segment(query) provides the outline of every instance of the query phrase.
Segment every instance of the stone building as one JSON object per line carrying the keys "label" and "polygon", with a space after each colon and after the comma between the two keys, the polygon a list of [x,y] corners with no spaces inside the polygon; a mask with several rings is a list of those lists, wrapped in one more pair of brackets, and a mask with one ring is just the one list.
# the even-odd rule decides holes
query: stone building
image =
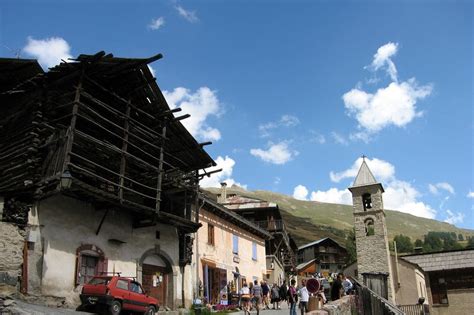
{"label": "stone building", "polygon": [[352,186],[348,188],[352,194],[357,258],[358,279],[382,296],[392,301],[395,299],[393,279],[389,249],[382,194],[384,191],[382,184],[378,183],[373,175],[364,159]]}

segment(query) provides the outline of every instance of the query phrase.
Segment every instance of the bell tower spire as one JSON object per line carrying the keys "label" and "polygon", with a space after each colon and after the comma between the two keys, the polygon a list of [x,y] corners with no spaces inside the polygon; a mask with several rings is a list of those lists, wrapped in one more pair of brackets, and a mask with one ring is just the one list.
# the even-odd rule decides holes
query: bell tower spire
{"label": "bell tower spire", "polygon": [[357,260],[359,279],[370,288],[389,300],[394,301],[395,295],[393,279],[391,272],[391,262],[388,244],[388,240],[382,196],[384,189],[381,183],[377,182],[366,161],[366,157],[362,155],[362,162],[357,175],[352,186],[348,188],[352,192],[353,202]]}

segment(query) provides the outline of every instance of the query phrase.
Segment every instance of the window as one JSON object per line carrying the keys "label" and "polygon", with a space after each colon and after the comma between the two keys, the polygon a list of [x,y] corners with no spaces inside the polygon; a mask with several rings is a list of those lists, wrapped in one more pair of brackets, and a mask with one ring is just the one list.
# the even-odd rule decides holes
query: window
{"label": "window", "polygon": [[128,281],[121,279],[120,279],[117,281],[116,288],[124,290],[128,290]]}
{"label": "window", "polygon": [[75,281],[76,285],[88,283],[94,276],[99,275],[103,275],[107,273],[107,269],[108,261],[104,256],[103,251],[96,246],[89,244],[81,245],[76,251],[77,258],[76,261],[76,270]]}
{"label": "window", "polygon": [[238,236],[234,234],[233,235],[233,253],[237,255],[238,255]]}
{"label": "window", "polygon": [[135,293],[142,294],[143,292],[141,286],[136,282],[131,282],[130,291],[134,292]]}
{"label": "window", "polygon": [[255,262],[257,259],[257,245],[254,241],[252,244],[252,258]]}
{"label": "window", "polygon": [[452,270],[446,271],[430,272],[429,275],[431,291],[433,299],[433,304],[449,304],[448,295],[448,290],[469,289],[474,289],[474,268],[465,268],[463,269]]}
{"label": "window", "polygon": [[372,208],[372,206],[371,195],[367,193],[362,196],[363,202],[364,211],[366,211]]}
{"label": "window", "polygon": [[448,304],[447,287],[445,279],[438,274],[430,274],[430,283],[432,296],[433,300],[433,304]]}
{"label": "window", "polygon": [[208,223],[208,244],[215,246],[213,245],[215,245],[214,232],[214,226]]}
{"label": "window", "polygon": [[365,228],[366,236],[370,236],[374,235],[375,231],[374,230],[374,223],[373,219],[370,219],[370,218],[365,221]]}

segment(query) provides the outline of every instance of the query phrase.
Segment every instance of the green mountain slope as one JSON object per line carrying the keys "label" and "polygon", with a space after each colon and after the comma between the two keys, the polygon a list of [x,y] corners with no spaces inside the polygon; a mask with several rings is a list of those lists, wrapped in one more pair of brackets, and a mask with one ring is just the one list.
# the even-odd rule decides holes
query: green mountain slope
{"label": "green mountain slope", "polygon": [[[227,189],[228,194],[234,193],[251,198],[259,199],[277,203],[281,211],[288,229],[299,246],[312,241],[325,237],[330,237],[343,244],[344,238],[346,234],[353,226],[352,206],[346,205],[297,200],[290,196],[268,191],[256,190],[258,191],[247,191],[239,187],[234,186]],[[464,238],[467,236],[474,236],[474,230],[464,229],[458,228],[453,225],[435,220],[423,218],[400,212],[391,210],[386,210],[386,219],[389,238],[392,239],[395,235],[402,234],[408,236],[414,241],[418,238],[423,240],[423,236],[429,231],[435,231],[454,232],[457,234],[463,234]],[[219,193],[221,189],[213,188],[207,188],[207,190],[215,194]]]}

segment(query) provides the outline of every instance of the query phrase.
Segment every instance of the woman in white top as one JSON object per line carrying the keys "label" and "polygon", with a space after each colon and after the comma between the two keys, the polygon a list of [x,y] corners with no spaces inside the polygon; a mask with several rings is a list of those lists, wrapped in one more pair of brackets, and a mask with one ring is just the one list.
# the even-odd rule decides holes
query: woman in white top
{"label": "woman in white top", "polygon": [[249,314],[250,315],[250,290],[246,282],[245,283],[244,281],[243,286],[240,291],[242,306],[243,310],[245,315]]}

